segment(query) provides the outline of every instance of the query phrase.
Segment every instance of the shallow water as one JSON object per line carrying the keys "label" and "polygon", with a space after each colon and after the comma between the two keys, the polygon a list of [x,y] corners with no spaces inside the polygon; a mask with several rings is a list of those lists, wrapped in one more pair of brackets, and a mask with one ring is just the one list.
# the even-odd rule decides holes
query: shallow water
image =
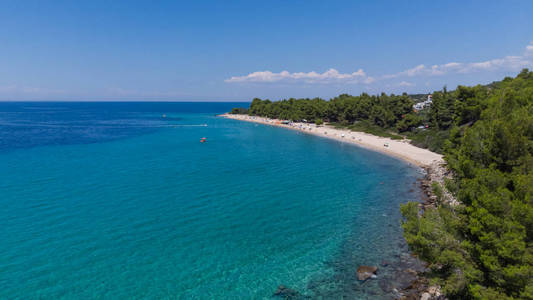
{"label": "shallow water", "polygon": [[[401,234],[399,204],[420,197],[413,189],[419,171],[399,160],[350,145],[285,129],[220,118],[213,115],[238,105],[232,103],[0,103],[0,229],[0,298],[38,298],[59,299],[104,298],[122,299],[141,298],[228,299],[270,298],[281,283],[303,296],[329,298],[390,298],[377,280],[357,283],[355,270],[359,264],[378,265],[384,260],[395,261],[406,249]],[[388,273],[385,267],[378,274],[378,278]],[[200,137],[207,137],[207,143],[199,143]]]}

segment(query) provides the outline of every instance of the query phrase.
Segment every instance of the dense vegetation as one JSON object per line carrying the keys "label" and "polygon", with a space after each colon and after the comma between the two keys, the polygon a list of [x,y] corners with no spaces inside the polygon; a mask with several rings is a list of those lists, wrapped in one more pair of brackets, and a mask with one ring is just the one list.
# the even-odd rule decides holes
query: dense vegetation
{"label": "dense vegetation", "polygon": [[[425,100],[427,95],[418,94],[414,95],[396,95],[392,94],[370,95],[364,93],[358,96],[343,94],[328,101],[320,98],[308,99],[292,99],[278,101],[262,100],[258,98],[254,98],[249,108],[234,108],[231,113],[238,114],[246,114],[286,120],[314,122],[320,124],[325,121],[337,127],[344,127],[357,131],[362,131],[376,135],[394,138],[408,137],[417,146],[427,148],[433,151],[442,152],[445,140],[449,137],[450,129],[455,126],[469,125],[477,120],[483,107],[489,88],[481,86],[471,87],[460,87],[456,91],[448,92],[446,88],[433,94],[433,105],[419,112],[413,112],[413,105],[415,101]],[[428,128],[420,129],[419,125],[427,125]]]}
{"label": "dense vegetation", "polygon": [[[455,177],[446,183],[446,188],[457,197],[461,204],[453,207],[441,202],[435,209],[430,208],[421,213],[417,203],[409,203],[402,206],[404,234],[411,249],[430,264],[429,276],[433,282],[439,284],[448,297],[454,299],[533,299],[533,73],[525,69],[515,78],[509,78],[484,86],[466,87],[460,86],[454,91],[441,90],[433,93],[433,103],[430,108],[418,113],[412,112],[411,106],[414,102],[406,95],[355,96],[342,95],[329,101],[318,99],[291,99],[278,102],[255,99],[246,113],[275,118],[299,120],[323,120],[348,126],[363,124],[408,135],[415,143],[443,153]],[[438,199],[442,198],[442,187],[434,186]],[[429,124],[429,130],[413,129],[421,124]]]}
{"label": "dense vegetation", "polygon": [[246,108],[233,108],[231,112],[231,114],[248,114],[248,109]]}
{"label": "dense vegetation", "polygon": [[253,100],[247,113],[253,115],[286,120],[318,122],[326,121],[341,126],[348,126],[356,124],[360,122],[369,126],[375,126],[382,130],[392,130],[398,132],[403,132],[418,125],[421,121],[412,111],[413,100],[405,94],[400,96],[382,94],[378,96],[371,96],[367,94],[362,94],[359,96],[352,96],[344,94],[327,101],[319,98],[309,99],[291,99],[273,102],[269,100],[262,100],[257,98]]}
{"label": "dense vegetation", "polygon": [[427,209],[421,217],[416,203],[409,203],[401,208],[406,219],[403,225],[406,239],[414,251],[431,264],[431,276],[435,282],[441,284],[449,298],[466,299],[533,299],[533,73],[524,70],[515,79],[507,78],[491,87],[459,88],[453,97],[449,97],[445,91],[439,94],[444,105],[434,108],[437,117],[441,111],[445,117],[436,122],[446,130],[451,127],[449,137],[445,142],[444,151],[448,165],[455,174],[454,179],[447,184],[450,191],[454,192],[462,205],[454,208],[441,203],[436,209]]}

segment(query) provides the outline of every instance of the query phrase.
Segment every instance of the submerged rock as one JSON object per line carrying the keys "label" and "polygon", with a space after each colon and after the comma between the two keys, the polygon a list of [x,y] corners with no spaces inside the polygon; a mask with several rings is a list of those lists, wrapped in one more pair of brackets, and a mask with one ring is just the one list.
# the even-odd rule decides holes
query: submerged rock
{"label": "submerged rock", "polygon": [[285,299],[295,299],[299,297],[299,293],[296,291],[292,289],[288,288],[283,285],[280,285],[276,291],[274,292],[274,296],[281,297]]}
{"label": "submerged rock", "polygon": [[364,281],[370,278],[375,278],[378,268],[375,266],[359,266],[357,270],[357,276],[358,280],[363,281]]}
{"label": "submerged rock", "polygon": [[390,293],[394,291],[395,289],[392,282],[390,278],[384,278],[378,281],[378,285],[381,289],[383,291],[387,293]]}

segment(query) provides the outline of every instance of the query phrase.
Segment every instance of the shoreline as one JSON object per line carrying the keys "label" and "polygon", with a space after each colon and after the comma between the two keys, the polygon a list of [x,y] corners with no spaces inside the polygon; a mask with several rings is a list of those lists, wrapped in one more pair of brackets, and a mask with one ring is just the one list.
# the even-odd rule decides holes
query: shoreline
{"label": "shoreline", "polygon": [[[454,206],[458,204],[457,200],[445,188],[445,179],[452,176],[448,169],[442,155],[411,145],[407,139],[399,140],[376,136],[362,132],[357,132],[346,129],[337,129],[327,125],[318,126],[314,124],[296,122],[284,123],[280,120],[244,115],[235,115],[226,113],[219,116],[230,119],[280,127],[318,136],[336,140],[344,143],[348,143],[400,159],[407,163],[415,165],[425,171],[425,176],[417,181],[417,185],[421,192],[419,207],[422,213],[427,209],[437,207],[440,202]],[[424,274],[427,270],[427,264],[409,251],[408,257],[414,258],[416,262],[421,262],[416,269],[414,261],[409,265],[402,256],[399,262],[404,265],[398,269],[398,276],[408,278],[406,286],[394,288],[395,294],[394,299],[446,299],[441,293],[440,286],[431,285]],[[444,195],[439,200],[434,192],[433,187],[435,183],[443,187]],[[284,286],[280,286],[279,291],[283,291]],[[380,267],[387,266],[382,263]]]}
{"label": "shoreline", "polygon": [[281,123],[281,120],[245,115],[226,114],[218,115],[225,118],[285,128],[313,135],[336,140],[341,142],[353,144],[370,150],[380,152],[387,155],[392,156],[413,164],[424,169],[431,168],[445,164],[442,155],[430,151],[410,144],[408,140],[394,140],[389,138],[376,136],[362,132],[358,132],[347,129],[337,129],[327,125],[318,126],[314,124],[296,122],[292,122],[288,124]]}
{"label": "shoreline", "polygon": [[[445,179],[450,179],[452,175],[448,169],[442,155],[410,144],[408,139],[398,140],[377,136],[362,132],[358,132],[347,129],[337,129],[328,125],[319,125],[297,122],[282,123],[282,120],[272,119],[257,116],[241,115],[225,113],[218,116],[230,119],[279,127],[298,131],[300,132],[351,144],[397,158],[422,169],[426,172],[419,186],[423,193],[422,203],[420,203],[421,208],[436,207],[439,201],[454,206],[460,204],[455,198],[445,187]],[[443,194],[442,199],[438,199],[433,190],[433,183],[441,186],[443,190]]]}

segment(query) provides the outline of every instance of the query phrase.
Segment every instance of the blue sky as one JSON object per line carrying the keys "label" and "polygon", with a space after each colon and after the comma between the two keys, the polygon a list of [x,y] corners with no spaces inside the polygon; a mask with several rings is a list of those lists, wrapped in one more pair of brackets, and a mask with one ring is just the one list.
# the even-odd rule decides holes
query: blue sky
{"label": "blue sky", "polygon": [[533,1],[223,1],[44,1],[2,1],[0,13],[0,100],[50,100],[101,101],[105,100],[248,101],[254,97],[277,99],[292,97],[332,97],[342,93],[422,93],[439,89],[445,85],[453,89],[459,84],[487,83],[514,75],[523,67],[533,68]]}

